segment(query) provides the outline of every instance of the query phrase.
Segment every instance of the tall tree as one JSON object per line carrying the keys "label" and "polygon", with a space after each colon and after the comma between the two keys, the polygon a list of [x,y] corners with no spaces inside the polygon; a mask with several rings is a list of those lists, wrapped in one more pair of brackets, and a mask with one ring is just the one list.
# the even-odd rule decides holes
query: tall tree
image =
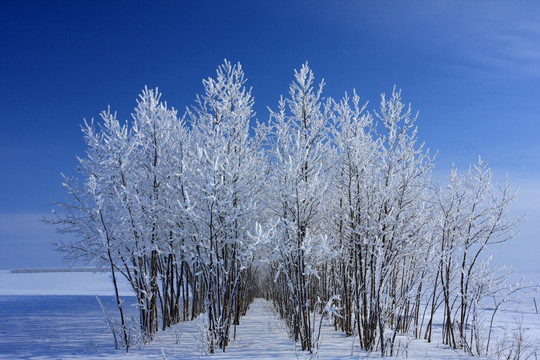
{"label": "tall tree", "polygon": [[452,169],[446,190],[438,189],[436,198],[438,211],[437,237],[439,244],[439,280],[443,298],[444,320],[443,342],[455,348],[463,348],[472,353],[476,347],[474,332],[468,335],[466,326],[472,324],[474,313],[480,301],[487,296],[493,295],[497,288],[494,284],[496,278],[493,269],[488,265],[490,261],[489,253],[490,247],[494,244],[507,241],[515,235],[513,231],[519,220],[509,215],[509,207],[516,197],[516,192],[511,189],[507,179],[503,186],[496,188],[492,182],[492,172],[479,157],[478,163],[470,167],[466,176],[458,173],[456,168]]}
{"label": "tall tree", "polygon": [[317,90],[313,89],[314,75],[308,65],[304,64],[299,71],[295,71],[295,81],[291,84],[288,99],[281,98],[278,112],[271,112],[269,135],[272,162],[273,200],[273,215],[277,222],[277,245],[275,249],[277,261],[276,267],[278,280],[282,285],[278,285],[285,293],[283,297],[287,320],[293,329],[295,339],[300,340],[303,350],[312,350],[312,328],[310,317],[315,302],[310,293],[310,281],[316,274],[316,265],[320,262],[318,248],[322,247],[325,240],[322,224],[323,202],[328,185],[327,163],[329,148],[329,126],[328,119],[329,103],[323,105],[322,90],[325,82],[321,82]]}
{"label": "tall tree", "polygon": [[245,87],[246,80],[240,64],[233,65],[226,60],[217,70],[217,76],[203,81],[204,95],[197,97],[197,105],[190,114],[193,125],[193,137],[190,174],[191,180],[189,193],[198,200],[191,211],[195,224],[193,235],[207,291],[206,311],[208,318],[211,343],[210,350],[214,352],[214,343],[224,351],[229,341],[229,330],[232,323],[238,323],[240,313],[245,311],[247,299],[242,298],[252,258],[253,244],[252,234],[259,217],[261,191],[265,177],[265,168],[260,147],[250,135],[250,122],[254,117],[252,92]]}

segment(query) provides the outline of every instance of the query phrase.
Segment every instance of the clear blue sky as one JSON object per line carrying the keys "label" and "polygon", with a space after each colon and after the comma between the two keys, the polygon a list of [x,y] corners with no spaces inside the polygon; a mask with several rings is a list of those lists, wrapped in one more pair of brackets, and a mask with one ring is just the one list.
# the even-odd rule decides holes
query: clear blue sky
{"label": "clear blue sky", "polygon": [[63,199],[60,172],[75,175],[76,155],[83,155],[85,149],[79,126],[83,119],[95,117],[109,105],[124,119],[129,119],[136,98],[145,85],[159,87],[168,103],[182,112],[202,89],[201,79],[215,75],[215,69],[225,59],[242,63],[255,97],[258,119],[268,119],[267,105],[275,109],[281,93],[286,95],[294,70],[307,60],[317,76],[326,80],[325,96],[337,97],[353,89],[374,108],[381,92],[391,92],[394,83],[403,90],[404,99],[419,111],[419,136],[433,150],[439,150],[437,175],[445,176],[453,161],[463,170],[480,155],[491,165],[498,180],[508,172],[512,184],[520,187],[520,198],[513,208],[516,214],[528,212],[528,223],[523,225],[521,238],[501,248],[500,259],[520,269],[540,269],[540,147],[540,1],[223,1],[48,1],[1,1],[0,9],[0,269],[30,266],[52,266],[60,264],[60,256],[53,252],[50,244],[57,236],[52,229],[36,220],[50,212],[51,199]]}

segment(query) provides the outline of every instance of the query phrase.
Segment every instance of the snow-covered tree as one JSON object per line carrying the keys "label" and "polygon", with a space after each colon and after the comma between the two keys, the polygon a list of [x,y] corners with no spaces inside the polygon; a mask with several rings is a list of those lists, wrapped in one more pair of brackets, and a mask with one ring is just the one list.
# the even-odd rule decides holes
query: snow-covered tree
{"label": "snow-covered tree", "polygon": [[157,91],[145,89],[139,98],[133,117],[133,134],[136,144],[134,165],[131,171],[131,190],[134,206],[130,206],[130,218],[133,222],[132,232],[133,236],[132,259],[133,266],[129,275],[137,288],[137,293],[144,312],[145,332],[154,333],[158,328],[158,304],[161,305],[164,327],[170,323],[170,300],[178,290],[171,287],[175,282],[173,267],[176,261],[175,253],[179,250],[180,242],[184,235],[180,232],[187,219],[184,213],[185,203],[181,189],[184,184],[182,161],[186,139],[186,133],[182,122],[176,117],[176,110],[168,108],[166,103],[160,102],[161,94]]}
{"label": "snow-covered tree", "polygon": [[394,90],[389,100],[383,94],[377,116],[384,130],[376,131],[378,146],[376,157],[377,167],[375,175],[374,196],[368,214],[367,252],[366,257],[370,258],[372,279],[371,292],[375,294],[375,303],[371,305],[375,309],[381,346],[381,353],[385,354],[385,341],[384,336],[385,326],[389,325],[396,328],[407,314],[403,313],[407,307],[413,288],[418,282],[422,273],[420,266],[424,264],[426,258],[419,258],[424,252],[426,245],[424,236],[427,223],[427,191],[432,163],[427,151],[417,139],[417,129],[415,123],[417,116],[413,116],[410,104],[407,108],[401,101],[401,92]]}
{"label": "snow-covered tree", "polygon": [[188,192],[195,201],[190,212],[194,226],[192,236],[196,245],[198,265],[203,273],[207,293],[205,305],[209,323],[210,341],[210,350],[214,352],[214,343],[224,351],[229,341],[229,330],[232,323],[238,324],[240,314],[248,308],[242,296],[253,256],[253,239],[251,235],[259,218],[262,193],[266,172],[260,147],[250,135],[250,123],[254,117],[252,92],[245,87],[246,80],[241,65],[226,62],[218,68],[216,78],[204,79],[204,95],[197,97],[197,105],[190,114],[193,125],[189,173],[190,181]]}
{"label": "snow-covered tree", "polygon": [[313,89],[314,75],[308,65],[304,64],[299,71],[295,71],[295,81],[291,84],[288,99],[281,98],[278,111],[271,113],[268,137],[271,150],[272,216],[277,223],[274,253],[276,260],[274,277],[282,290],[277,304],[284,307],[286,320],[292,328],[295,339],[300,340],[303,350],[312,350],[310,313],[316,300],[310,292],[310,285],[312,278],[317,277],[316,268],[320,261],[320,249],[325,247],[326,236],[323,221],[325,193],[329,187],[328,165],[329,143],[328,103],[323,105],[322,90],[324,82],[320,83],[318,89]]}
{"label": "snow-covered tree", "polygon": [[[88,148],[86,158],[80,158],[79,172],[85,186],[79,189],[75,182],[66,180],[70,201],[59,205],[63,210],[54,222],[62,227],[62,231],[76,233],[77,239],[59,245],[72,258],[82,257],[89,262],[101,266],[100,261],[108,261],[116,285],[115,274],[120,273],[129,281],[139,301],[140,327],[145,337],[150,337],[158,328],[158,302],[161,302],[163,323],[170,325],[172,293],[180,290],[172,286],[173,275],[162,276],[173,264],[178,247],[178,240],[182,235],[178,228],[184,220],[181,192],[182,155],[186,134],[182,123],[176,116],[176,111],[159,101],[160,95],[157,91],[145,89],[141,95],[134,113],[132,126],[122,125],[110,111],[103,112],[101,128],[97,130],[93,123],[85,123],[83,131]],[[166,279],[160,288],[158,283],[160,279]]]}
{"label": "snow-covered tree", "polygon": [[[48,221],[58,226],[59,232],[74,235],[75,239],[58,243],[58,249],[65,253],[67,259],[89,262],[98,267],[108,268],[111,272],[117,305],[120,313],[122,342],[126,350],[129,350],[130,342],[121,300],[119,296],[117,280],[118,266],[122,261],[122,256],[126,243],[123,233],[123,219],[119,216],[122,210],[118,200],[126,196],[123,190],[122,176],[130,164],[134,147],[127,125],[122,125],[109,110],[101,113],[102,123],[98,130],[93,121],[84,123],[82,129],[87,147],[86,158],[79,158],[79,178],[64,178],[63,184],[67,191],[67,200],[63,202],[55,202],[56,208],[55,217]],[[79,186],[79,179],[83,181],[83,185]]]}
{"label": "snow-covered tree", "polygon": [[[336,145],[339,168],[335,182],[337,191],[334,204],[335,226],[342,258],[340,266],[343,310],[342,328],[348,335],[353,333],[352,312],[361,346],[371,351],[378,343],[383,354],[392,352],[392,347],[397,331],[407,329],[413,312],[417,312],[419,302],[414,291],[420,284],[425,260],[422,256],[426,247],[425,236],[427,225],[426,208],[431,160],[421,144],[417,142],[415,120],[410,108],[405,109],[400,92],[394,90],[389,100],[383,94],[379,111],[374,113],[381,124],[375,124],[371,114],[363,114],[364,107],[359,107],[359,97],[355,94],[352,99],[352,107],[347,96],[336,107],[334,141]],[[393,336],[386,340],[385,331],[387,327],[393,328]]]}
{"label": "snow-covered tree", "polygon": [[452,169],[446,189],[438,189],[436,199],[438,218],[436,234],[440,249],[437,281],[434,285],[434,297],[439,283],[443,301],[444,317],[443,342],[455,348],[464,348],[473,353],[475,336],[472,332],[468,335],[467,328],[473,321],[473,316],[480,301],[495,294],[500,285],[495,285],[498,274],[490,265],[491,258],[489,252],[491,245],[509,240],[515,235],[513,231],[518,220],[508,215],[509,207],[517,195],[511,188],[507,179],[503,187],[495,187],[492,182],[492,172],[479,157],[478,163],[470,167],[466,175],[459,174],[456,168]]}
{"label": "snow-covered tree", "polygon": [[375,144],[370,133],[373,123],[373,119],[371,115],[364,112],[365,106],[359,106],[359,97],[355,92],[351,100],[347,95],[339,102],[334,105],[333,121],[332,142],[335,146],[334,161],[336,168],[333,181],[333,201],[328,204],[332,209],[333,230],[335,242],[334,246],[338,255],[329,273],[336,277],[331,280],[340,296],[341,303],[340,316],[336,321],[340,329],[350,336],[354,331],[353,318],[359,326],[358,306],[362,303],[361,298],[361,291],[365,273],[361,271],[363,262],[360,249],[364,218],[366,211],[369,181],[374,167]]}

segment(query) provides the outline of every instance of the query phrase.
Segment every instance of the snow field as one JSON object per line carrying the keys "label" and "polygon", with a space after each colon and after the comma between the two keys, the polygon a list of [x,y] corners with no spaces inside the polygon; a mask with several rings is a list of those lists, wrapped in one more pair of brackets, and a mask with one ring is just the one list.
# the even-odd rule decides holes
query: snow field
{"label": "snow field", "polygon": [[[273,311],[271,304],[263,299],[256,299],[236,330],[236,340],[232,340],[225,353],[219,352],[209,356],[205,343],[205,314],[193,321],[183,322],[166,331],[158,333],[153,343],[133,347],[128,354],[114,350],[113,338],[94,296],[90,295],[100,294],[110,314],[117,316],[109,276],[105,274],[85,273],[14,273],[0,270],[0,311],[4,320],[0,325],[0,359],[161,359],[311,359],[312,354],[300,352],[300,347],[292,341],[284,324]],[[511,338],[517,330],[517,324],[521,323],[522,333],[528,345],[527,354],[540,354],[540,315],[536,311],[534,300],[540,302],[540,292],[536,291],[525,295],[520,300],[507,303],[496,313],[491,343],[501,342],[504,337]],[[368,353],[359,349],[357,339],[336,331],[328,319],[323,319],[318,358],[323,359],[353,359],[380,358],[378,353]],[[440,333],[436,332],[431,344],[402,335],[396,342],[397,359],[467,359],[471,357],[440,344]],[[523,274],[533,284],[539,284],[540,273]],[[122,284],[123,296],[130,295],[127,284]],[[130,317],[137,314],[133,306],[128,306]],[[126,298],[126,305],[132,305],[134,298]],[[320,317],[315,317],[315,323],[319,325]],[[490,308],[485,308],[486,314],[490,316]],[[236,329],[231,328],[231,336]],[[440,328],[440,318],[437,325]]]}

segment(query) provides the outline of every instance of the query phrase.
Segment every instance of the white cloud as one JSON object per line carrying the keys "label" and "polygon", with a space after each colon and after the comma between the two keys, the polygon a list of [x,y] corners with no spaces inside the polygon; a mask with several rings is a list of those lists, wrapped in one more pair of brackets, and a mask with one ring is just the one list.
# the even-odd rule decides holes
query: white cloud
{"label": "white cloud", "polygon": [[540,2],[531,2],[517,1],[513,2],[492,0],[471,2],[467,1],[443,0],[441,1],[416,1],[409,3],[405,12],[392,11],[392,21],[399,21],[399,28],[410,37],[410,42],[419,53],[433,54],[437,59],[433,65],[452,70],[460,70],[469,69],[475,72],[487,71],[490,75],[503,73],[510,74],[540,76],[540,24],[537,19],[540,12]]}
{"label": "white cloud", "polygon": [[537,17],[540,12],[540,7],[538,3],[508,2],[480,2],[466,7],[462,6],[461,10],[469,13],[463,14],[465,20],[459,24],[463,27],[457,31],[460,51],[463,58],[488,71],[500,71],[530,75],[540,76],[540,28]]}

